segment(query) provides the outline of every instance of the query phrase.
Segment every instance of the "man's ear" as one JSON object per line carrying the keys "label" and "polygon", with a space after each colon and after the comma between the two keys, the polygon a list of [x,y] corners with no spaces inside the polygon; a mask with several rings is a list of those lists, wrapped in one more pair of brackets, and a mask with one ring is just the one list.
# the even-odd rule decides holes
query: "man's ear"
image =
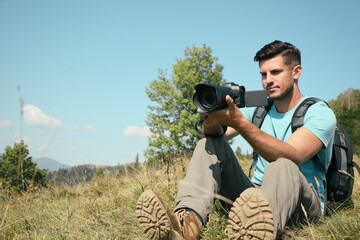
{"label": "man's ear", "polygon": [[297,80],[297,78],[298,80],[300,76],[302,71],[302,66],[300,65],[296,65],[292,70],[293,78]]}

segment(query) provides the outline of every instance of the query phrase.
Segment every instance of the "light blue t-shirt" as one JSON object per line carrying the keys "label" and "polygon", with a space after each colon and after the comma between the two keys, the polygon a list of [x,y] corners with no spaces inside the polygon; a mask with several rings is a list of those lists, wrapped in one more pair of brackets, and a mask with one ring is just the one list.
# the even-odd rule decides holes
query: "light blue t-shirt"
{"label": "light blue t-shirt", "polygon": [[[303,127],[309,130],[322,141],[324,146],[318,153],[319,159],[325,170],[329,167],[332,154],[332,145],[336,122],[335,116],[332,110],[327,105],[323,101],[316,103],[309,108],[304,118],[304,123]],[[294,112],[301,102],[307,98],[309,98],[306,95],[295,107],[288,112],[284,113],[278,113],[274,103],[266,116],[261,127],[261,130],[278,139],[287,142],[292,134],[291,125],[291,120]],[[325,175],[323,171],[319,169],[319,168],[314,161],[310,160],[299,166],[300,170],[306,178],[308,182],[312,184],[321,197],[322,209],[324,212],[324,183]],[[269,162],[260,156],[259,156],[252,180],[256,184],[261,185],[263,176]],[[242,113],[251,123],[255,109],[256,108],[241,108]]]}

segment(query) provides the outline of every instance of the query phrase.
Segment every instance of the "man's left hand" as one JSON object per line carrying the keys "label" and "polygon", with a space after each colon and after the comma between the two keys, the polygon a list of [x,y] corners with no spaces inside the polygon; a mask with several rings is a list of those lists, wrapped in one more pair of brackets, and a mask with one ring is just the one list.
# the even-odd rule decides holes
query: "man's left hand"
{"label": "man's left hand", "polygon": [[207,113],[208,117],[220,125],[231,127],[236,129],[238,127],[241,120],[244,117],[240,111],[240,110],[235,104],[232,98],[228,95],[227,95],[225,99],[228,105],[226,108],[219,110],[213,112]]}

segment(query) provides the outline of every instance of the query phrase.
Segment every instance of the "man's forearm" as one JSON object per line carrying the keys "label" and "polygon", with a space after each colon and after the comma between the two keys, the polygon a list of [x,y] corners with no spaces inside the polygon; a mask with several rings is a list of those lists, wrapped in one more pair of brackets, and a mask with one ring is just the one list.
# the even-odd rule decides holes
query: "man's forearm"
{"label": "man's forearm", "polygon": [[239,135],[239,134],[234,128],[230,127],[229,126],[226,132],[223,137],[226,141],[230,140],[235,137]]}
{"label": "man's forearm", "polygon": [[277,139],[274,137],[264,132],[251,123],[246,119],[244,117],[234,129],[251,145],[256,152],[269,162],[275,161],[280,158],[287,158],[294,162],[295,164],[300,165],[303,161],[301,157],[293,147],[287,143]]}

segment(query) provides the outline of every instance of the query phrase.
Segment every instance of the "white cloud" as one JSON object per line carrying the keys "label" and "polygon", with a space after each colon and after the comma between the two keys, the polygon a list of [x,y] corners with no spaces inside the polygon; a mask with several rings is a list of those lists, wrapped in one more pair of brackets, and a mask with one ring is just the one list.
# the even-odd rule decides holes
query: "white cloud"
{"label": "white cloud", "polygon": [[12,123],[8,120],[0,120],[0,128],[7,128],[12,126]]}
{"label": "white cloud", "polygon": [[49,148],[47,147],[49,146],[43,145],[41,146],[37,149],[39,151],[37,152],[43,153],[47,152]]}
{"label": "white cloud", "polygon": [[84,127],[84,130],[87,131],[95,133],[98,133],[99,132],[99,128],[98,130],[95,126],[91,125],[88,125]]}
{"label": "white cloud", "polygon": [[140,128],[136,126],[128,126],[123,132],[124,135],[127,136],[132,136],[140,138],[146,138],[150,136],[151,132],[150,133],[150,128],[147,126],[143,127],[145,128]]}
{"label": "white cloud", "polygon": [[24,120],[27,125],[31,127],[40,129],[45,130],[49,130],[58,128],[62,126],[61,121],[53,117],[47,115],[41,111],[41,109],[33,105],[25,105],[23,109],[23,114]]}

